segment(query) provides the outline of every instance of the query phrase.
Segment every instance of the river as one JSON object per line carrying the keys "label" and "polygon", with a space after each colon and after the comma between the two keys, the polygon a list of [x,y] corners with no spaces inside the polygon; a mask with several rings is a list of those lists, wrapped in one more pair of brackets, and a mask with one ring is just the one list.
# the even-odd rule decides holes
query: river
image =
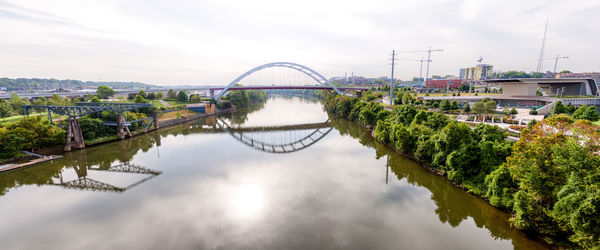
{"label": "river", "polygon": [[328,115],[318,101],[307,98],[272,96],[266,103],[239,110],[232,113],[163,129],[132,138],[68,153],[63,158],[31,167],[0,174],[0,249],[340,249],[540,249],[544,247],[508,225],[508,215],[452,185],[444,178],[428,172],[412,161],[399,155],[373,139],[366,129],[357,124]]}

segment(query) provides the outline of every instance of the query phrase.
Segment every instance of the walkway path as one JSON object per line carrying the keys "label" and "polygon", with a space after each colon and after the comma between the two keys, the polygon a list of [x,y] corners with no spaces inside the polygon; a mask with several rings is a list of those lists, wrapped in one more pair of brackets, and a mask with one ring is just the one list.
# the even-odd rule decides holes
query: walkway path
{"label": "walkway path", "polygon": [[161,99],[161,100],[158,101],[163,105],[168,108],[169,107],[171,107],[171,105],[167,102]]}

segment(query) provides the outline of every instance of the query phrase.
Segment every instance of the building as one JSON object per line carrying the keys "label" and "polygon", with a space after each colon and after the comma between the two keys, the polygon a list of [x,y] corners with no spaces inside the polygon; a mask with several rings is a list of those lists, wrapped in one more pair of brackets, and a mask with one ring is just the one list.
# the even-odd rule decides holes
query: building
{"label": "building", "polygon": [[[493,100],[501,107],[516,107],[534,109],[538,110],[538,114],[548,114],[551,110],[555,103],[559,100],[565,105],[572,104],[576,106],[585,105],[593,105],[600,108],[600,98],[594,97],[598,95],[598,88],[594,79],[588,78],[570,78],[566,79],[548,78],[516,78],[512,79],[497,79],[485,80],[484,83],[498,85],[503,88],[503,95],[475,96],[432,96],[418,97],[427,100],[434,100],[438,101],[443,100],[455,100],[460,103],[471,103],[478,102],[486,98]],[[548,95],[543,96],[537,96],[537,90],[540,89]],[[587,98],[580,98],[583,96],[595,96]],[[563,97],[557,99],[557,95]],[[570,96],[577,96],[576,98],[568,97]]]}
{"label": "building", "polygon": [[595,80],[586,78],[573,78],[567,79],[545,78],[519,78],[515,79],[497,79],[484,81],[487,83],[491,83],[501,85],[503,89],[503,96],[535,96],[538,88],[543,92],[548,93],[547,96],[556,96],[557,94],[563,96],[597,96],[598,92]]}
{"label": "building", "polygon": [[459,79],[430,79],[426,81],[426,85],[424,85],[428,88],[449,88],[456,89],[460,87],[463,83],[463,80]]}
{"label": "building", "polygon": [[460,69],[459,78],[465,80],[479,80],[492,78],[493,74],[493,66],[488,64],[480,64],[474,67]]}
{"label": "building", "polygon": [[582,73],[560,73],[555,75],[555,78],[590,78],[595,80],[596,84],[600,84],[600,72],[584,72]]}

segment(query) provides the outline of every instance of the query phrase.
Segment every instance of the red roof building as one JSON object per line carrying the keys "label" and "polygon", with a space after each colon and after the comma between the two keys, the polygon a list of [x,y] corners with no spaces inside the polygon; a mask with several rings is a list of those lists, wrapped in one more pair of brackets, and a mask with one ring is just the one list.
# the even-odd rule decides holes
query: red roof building
{"label": "red roof building", "polygon": [[459,79],[430,79],[426,81],[426,87],[431,88],[448,88],[446,87],[453,88],[458,88],[463,84],[463,80]]}

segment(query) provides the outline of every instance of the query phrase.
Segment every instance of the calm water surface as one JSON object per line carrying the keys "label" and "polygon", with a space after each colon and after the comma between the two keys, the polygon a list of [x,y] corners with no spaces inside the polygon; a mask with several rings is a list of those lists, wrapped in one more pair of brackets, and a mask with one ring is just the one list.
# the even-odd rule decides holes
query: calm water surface
{"label": "calm water surface", "polygon": [[443,178],[424,171],[421,167],[374,141],[367,130],[353,123],[328,116],[319,102],[297,97],[271,97],[267,103],[218,117],[169,128],[133,138],[66,154],[64,158],[33,167],[0,174],[0,249],[340,249],[533,249],[542,247],[509,226],[507,215],[451,185]]}

